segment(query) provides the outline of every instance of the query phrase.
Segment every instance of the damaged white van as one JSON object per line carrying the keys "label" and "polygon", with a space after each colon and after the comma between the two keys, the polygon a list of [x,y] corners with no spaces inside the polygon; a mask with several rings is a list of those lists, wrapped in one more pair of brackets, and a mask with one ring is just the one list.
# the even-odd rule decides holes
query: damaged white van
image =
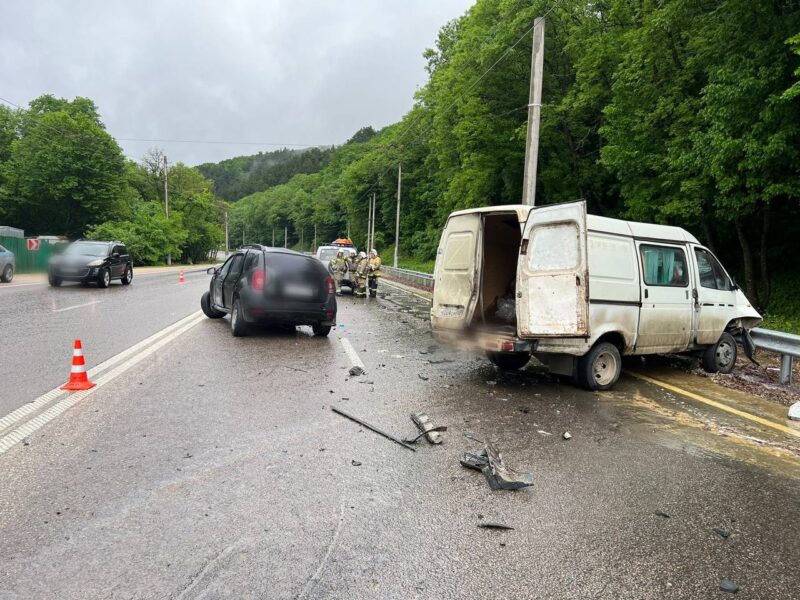
{"label": "damaged white van", "polygon": [[500,369],[520,369],[534,356],[557,374],[572,376],[579,386],[594,390],[610,389],[621,373],[621,356],[663,353],[697,353],[705,369],[711,372],[731,372],[738,352],[734,335],[740,334],[748,356],[753,348],[747,332],[760,323],[761,317],[710,251],[686,230],[677,227],[625,221],[586,214],[585,201],[533,207],[522,205],[495,206],[452,212],[441,237],[435,267],[431,321],[434,338],[463,347],[481,348]]}

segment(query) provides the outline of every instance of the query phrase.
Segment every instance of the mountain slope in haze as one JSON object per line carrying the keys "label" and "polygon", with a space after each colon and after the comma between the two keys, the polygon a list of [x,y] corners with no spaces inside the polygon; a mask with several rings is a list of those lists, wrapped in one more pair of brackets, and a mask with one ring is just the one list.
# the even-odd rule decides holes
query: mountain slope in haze
{"label": "mountain slope in haze", "polygon": [[196,167],[203,175],[214,182],[214,192],[218,198],[228,201],[236,201],[243,197],[289,181],[294,175],[316,173],[328,164],[333,148],[315,148],[304,149],[284,149],[247,156],[240,156],[214,163],[205,163]]}

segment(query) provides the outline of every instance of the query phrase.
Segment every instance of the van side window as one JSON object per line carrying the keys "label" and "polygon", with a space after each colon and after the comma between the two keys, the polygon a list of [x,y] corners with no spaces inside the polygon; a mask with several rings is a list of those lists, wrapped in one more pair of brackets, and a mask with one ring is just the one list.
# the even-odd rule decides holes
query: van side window
{"label": "van side window", "polygon": [[671,286],[686,287],[688,283],[688,273],[685,254],[681,249],[672,247],[649,245],[642,244],[640,250],[645,284],[657,286]]}
{"label": "van side window", "polygon": [[717,260],[709,251],[701,248],[695,248],[695,254],[698,267],[700,283],[702,287],[719,290],[730,291],[732,287],[730,280]]}

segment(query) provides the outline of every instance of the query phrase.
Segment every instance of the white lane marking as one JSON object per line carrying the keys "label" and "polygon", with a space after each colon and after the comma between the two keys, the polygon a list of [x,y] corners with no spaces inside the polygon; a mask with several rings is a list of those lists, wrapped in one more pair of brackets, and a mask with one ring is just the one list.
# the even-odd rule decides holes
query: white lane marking
{"label": "white lane marking", "polygon": [[413,292],[394,284],[388,282],[384,280],[383,283],[391,287],[401,291],[412,295],[424,300],[429,303],[432,303],[432,299]]}
{"label": "white lane marking", "polygon": [[353,364],[350,366],[357,366],[366,372],[366,369],[364,364],[351,344],[347,338],[343,337],[340,340],[348,356]]}
{"label": "white lane marking", "polygon": [[0,286],[0,290],[20,287],[33,286],[43,286],[47,284],[44,282],[36,282],[36,283],[4,284]]}
{"label": "white lane marking", "polygon": [[[204,318],[198,311],[103,363],[89,371],[90,375],[118,363],[133,354],[131,358],[97,378],[95,387],[85,391],[69,393],[57,388],[39,397],[35,401],[20,408],[0,420],[0,430],[8,427],[59,396],[64,396],[47,410],[6,435],[0,439],[0,455],[11,447],[53,419],[78,402],[96,391],[190,329]],[[159,339],[141,352],[135,353],[155,338]]]}
{"label": "white lane marking", "polygon": [[56,313],[63,312],[76,309],[85,307],[101,303],[102,299],[81,304],[58,309],[53,309],[52,312]]}

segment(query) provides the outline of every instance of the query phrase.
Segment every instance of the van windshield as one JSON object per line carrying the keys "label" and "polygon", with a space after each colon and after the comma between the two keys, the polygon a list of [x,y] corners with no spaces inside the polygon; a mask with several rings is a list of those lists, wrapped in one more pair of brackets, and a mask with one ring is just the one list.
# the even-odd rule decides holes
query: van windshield
{"label": "van windshield", "polygon": [[336,256],[339,251],[339,248],[325,248],[320,251],[319,260],[330,260]]}

